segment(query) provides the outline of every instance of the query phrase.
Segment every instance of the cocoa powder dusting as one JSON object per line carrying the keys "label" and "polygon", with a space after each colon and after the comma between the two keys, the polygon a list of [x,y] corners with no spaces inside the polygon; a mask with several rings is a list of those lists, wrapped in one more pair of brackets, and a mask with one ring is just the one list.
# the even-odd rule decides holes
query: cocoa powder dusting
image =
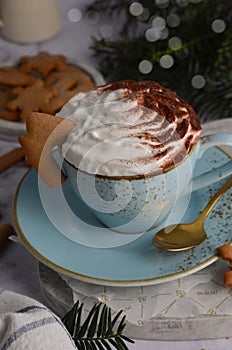
{"label": "cocoa powder dusting", "polygon": [[175,92],[169,89],[164,87],[157,83],[153,81],[143,81],[139,82],[131,80],[122,80],[124,81],[115,82],[108,84],[103,87],[103,91],[112,91],[120,89],[126,89],[124,94],[127,99],[129,98],[132,100],[137,100],[138,104],[148,108],[160,114],[166,118],[169,123],[171,123],[178,119],[183,115],[188,118],[190,123],[194,130],[201,130],[199,118],[193,108],[183,100],[179,98]]}
{"label": "cocoa powder dusting", "polygon": [[[141,144],[157,150],[154,156],[157,161],[166,156],[163,166],[163,170],[181,161],[190,151],[193,145],[199,141],[201,128],[199,119],[193,108],[183,100],[177,96],[175,92],[162,86],[158,83],[153,81],[145,81],[137,82],[133,80],[124,80],[117,82],[113,82],[102,87],[102,92],[113,91],[120,89],[126,90],[123,93],[123,100],[137,101],[138,106],[145,107],[140,118],[141,122],[144,120],[144,124],[129,125],[125,127],[131,131],[131,137],[137,138]],[[153,113],[152,121],[146,124],[146,119],[147,113]],[[173,150],[170,144],[175,141],[178,145],[180,140],[184,141]],[[167,157],[169,151],[172,155],[172,160]],[[146,158],[138,160],[141,162],[147,162]],[[146,131],[141,129],[146,125]],[[149,159],[151,162],[152,155]]]}

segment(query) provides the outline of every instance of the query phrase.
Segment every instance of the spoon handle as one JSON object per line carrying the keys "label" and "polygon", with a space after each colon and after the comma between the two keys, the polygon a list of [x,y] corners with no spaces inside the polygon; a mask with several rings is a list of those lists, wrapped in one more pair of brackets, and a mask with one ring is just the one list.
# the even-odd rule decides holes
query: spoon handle
{"label": "spoon handle", "polygon": [[232,177],[230,177],[228,181],[223,184],[223,185],[215,194],[210,200],[206,206],[201,213],[199,217],[199,219],[205,220],[204,219],[207,217],[211,210],[224,193],[232,186]]}

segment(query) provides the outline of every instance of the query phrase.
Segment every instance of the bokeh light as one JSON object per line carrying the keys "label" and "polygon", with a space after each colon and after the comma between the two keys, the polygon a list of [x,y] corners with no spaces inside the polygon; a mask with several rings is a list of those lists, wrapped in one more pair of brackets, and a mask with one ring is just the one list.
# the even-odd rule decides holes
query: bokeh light
{"label": "bokeh light", "polygon": [[82,16],[82,15],[81,11],[77,8],[73,8],[69,10],[68,13],[68,17],[71,22],[77,22],[81,20]]}
{"label": "bokeh light", "polygon": [[172,67],[174,63],[174,60],[172,56],[167,54],[165,55],[163,55],[160,59],[160,66],[163,68],[168,69]]}
{"label": "bokeh light", "polygon": [[144,9],[143,5],[139,2],[133,2],[129,7],[129,12],[134,16],[138,16],[142,15],[142,14],[144,10]]}
{"label": "bokeh light", "polygon": [[150,11],[146,8],[145,9],[144,7],[143,12],[142,14],[138,16],[140,20],[145,21],[147,21],[148,20],[150,15]]}
{"label": "bokeh light", "polygon": [[169,48],[176,51],[181,49],[182,45],[182,42],[180,38],[175,36],[173,37],[171,37],[168,42],[168,44]]}
{"label": "bokeh light", "polygon": [[212,23],[211,27],[214,32],[217,33],[221,33],[225,31],[226,27],[225,21],[221,19],[215,19]]}
{"label": "bokeh light", "polygon": [[160,39],[163,40],[167,39],[169,34],[169,32],[168,28],[164,28],[161,32],[161,36]]}
{"label": "bokeh light", "polygon": [[179,26],[180,22],[180,18],[177,14],[173,13],[172,13],[168,15],[167,18],[167,23],[169,27],[174,28]]}
{"label": "bokeh light", "polygon": [[151,63],[149,60],[142,60],[139,64],[138,68],[141,73],[144,74],[148,74],[152,71],[153,67],[152,61]]}
{"label": "bokeh light", "polygon": [[193,77],[191,81],[192,86],[196,89],[200,89],[204,87],[206,83],[206,78],[205,80],[204,76],[200,75],[197,75],[193,76]]}
{"label": "bokeh light", "polygon": [[103,24],[99,29],[100,33],[102,36],[102,37],[107,38],[111,37],[113,34],[113,27],[111,25],[107,24]]}
{"label": "bokeh light", "polygon": [[98,12],[91,10],[92,11],[88,11],[86,17],[87,22],[91,24],[95,24],[98,23],[98,22],[100,18],[100,16]]}
{"label": "bokeh light", "polygon": [[166,22],[164,18],[159,16],[155,17],[152,21],[152,26],[159,29],[159,30],[163,30],[165,28],[166,24]]}
{"label": "bokeh light", "polygon": [[146,40],[150,42],[154,42],[160,39],[161,37],[161,33],[159,29],[152,27],[154,28],[148,28],[150,29],[146,30],[145,35]]}

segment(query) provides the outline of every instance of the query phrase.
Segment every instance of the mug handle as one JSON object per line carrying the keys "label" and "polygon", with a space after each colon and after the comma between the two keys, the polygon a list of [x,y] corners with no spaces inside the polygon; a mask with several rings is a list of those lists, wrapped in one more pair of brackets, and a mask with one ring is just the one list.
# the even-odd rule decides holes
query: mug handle
{"label": "mug handle", "polygon": [[[216,182],[232,174],[232,159],[226,163],[209,171],[197,176],[193,178],[192,183],[192,191],[200,189]],[[199,160],[208,148],[212,147],[217,146],[232,146],[232,134],[214,134],[210,135],[204,136],[201,139],[200,148],[198,158]]]}

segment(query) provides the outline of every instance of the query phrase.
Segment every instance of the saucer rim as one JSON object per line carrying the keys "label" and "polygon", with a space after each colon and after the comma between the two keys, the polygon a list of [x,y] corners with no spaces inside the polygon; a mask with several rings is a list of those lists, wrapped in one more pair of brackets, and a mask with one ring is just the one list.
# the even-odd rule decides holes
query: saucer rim
{"label": "saucer rim", "polygon": [[[49,259],[44,256],[34,248],[25,236],[20,226],[17,214],[17,200],[22,186],[26,178],[33,172],[36,174],[35,170],[29,169],[24,175],[19,183],[14,197],[13,214],[15,226],[20,239],[29,252],[33,255],[40,261],[57,272],[67,276],[81,281],[99,285],[118,286],[118,287],[137,286],[153,285],[170,281],[193,274],[194,273],[203,269],[217,261],[220,257],[216,254],[214,254],[209,258],[197,264],[190,268],[184,269],[178,272],[173,273],[162,276],[140,279],[125,280],[104,278],[100,278],[79,273],[63,267],[55,263]],[[225,151],[219,148],[219,150],[226,154],[230,159],[232,156]]]}
{"label": "saucer rim", "polygon": [[190,275],[205,268],[218,260],[219,256],[215,254],[201,263],[197,264],[193,267],[177,272],[163,276],[141,279],[137,280],[135,279],[131,280],[109,279],[95,277],[86,275],[76,272],[72,271],[61,266],[48,259],[35,249],[25,236],[20,226],[17,214],[17,199],[21,188],[23,183],[27,176],[29,176],[31,172],[34,172],[34,170],[30,168],[22,178],[17,188],[14,199],[13,214],[15,226],[20,239],[29,252],[41,262],[55,271],[64,275],[81,281],[99,285],[114,286],[122,287],[131,286],[140,286],[153,285],[157,284],[171,281],[183,277]]}

